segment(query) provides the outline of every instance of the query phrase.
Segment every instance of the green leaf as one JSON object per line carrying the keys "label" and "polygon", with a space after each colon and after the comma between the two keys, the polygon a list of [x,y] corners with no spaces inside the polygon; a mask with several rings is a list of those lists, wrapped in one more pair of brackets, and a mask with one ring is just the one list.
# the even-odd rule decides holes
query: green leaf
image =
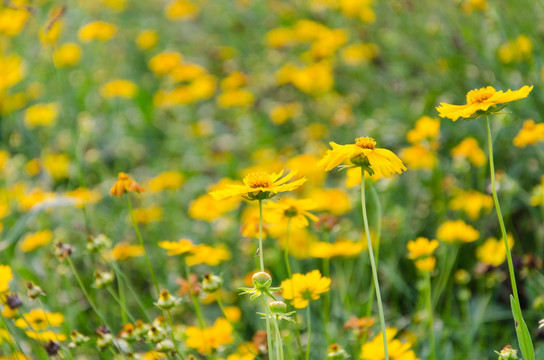
{"label": "green leaf", "polygon": [[514,319],[515,323],[515,327],[520,348],[522,355],[525,360],[535,360],[535,355],[530,333],[526,324],[522,316],[521,308],[519,304],[511,294],[510,296],[512,312]]}

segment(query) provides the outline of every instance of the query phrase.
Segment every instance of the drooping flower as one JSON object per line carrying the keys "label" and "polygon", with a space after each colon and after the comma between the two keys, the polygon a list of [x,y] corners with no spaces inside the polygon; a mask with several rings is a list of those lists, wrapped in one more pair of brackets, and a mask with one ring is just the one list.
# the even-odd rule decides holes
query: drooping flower
{"label": "drooping flower", "polygon": [[287,182],[290,180],[297,174],[296,170],[292,171],[281,179],[284,172],[283,170],[278,173],[254,172],[247,175],[243,180],[243,185],[228,185],[224,188],[210,193],[216,200],[219,200],[231,197],[241,196],[249,200],[261,200],[270,198],[278,193],[293,190],[302,185],[306,180],[306,178],[302,178],[289,183]]}
{"label": "drooping flower", "polygon": [[266,221],[271,224],[288,223],[286,222],[291,221],[291,225],[295,227],[304,227],[309,225],[308,220],[317,221],[317,217],[308,211],[316,208],[317,204],[311,199],[304,199],[284,198],[276,202],[268,202],[265,206],[264,216]]}
{"label": "drooping flower", "polygon": [[118,173],[118,178],[110,190],[110,194],[117,197],[121,197],[125,192],[136,192],[140,193],[146,190],[133,180],[130,176],[123,172]]}
{"label": "drooping flower", "polygon": [[324,158],[317,165],[325,167],[325,171],[330,171],[348,159],[355,166],[364,167],[371,176],[375,171],[381,173],[385,177],[389,177],[396,173],[400,174],[407,169],[402,162],[394,153],[389,150],[375,147],[376,141],[370,137],[360,137],[355,140],[355,144],[339,145],[333,142],[329,143],[333,150],[328,150]]}
{"label": "drooping flower", "polygon": [[453,105],[445,103],[440,103],[440,106],[436,107],[440,117],[444,118],[448,118],[455,121],[459,118],[471,119],[476,118],[491,110],[496,110],[496,105],[503,104],[527,97],[530,92],[533,88],[533,86],[524,86],[520,89],[515,91],[509,90],[505,92],[501,91],[496,91],[493,87],[489,86],[484,88],[476,89],[469,91],[466,96],[467,103],[464,105]]}
{"label": "drooping flower", "polygon": [[320,294],[327,292],[329,290],[331,279],[327,277],[322,277],[319,270],[314,270],[306,274],[301,274],[299,273],[293,274],[292,278],[282,281],[281,287],[283,287],[282,294],[285,300],[292,300],[295,308],[304,308],[308,306],[309,302],[319,299]]}

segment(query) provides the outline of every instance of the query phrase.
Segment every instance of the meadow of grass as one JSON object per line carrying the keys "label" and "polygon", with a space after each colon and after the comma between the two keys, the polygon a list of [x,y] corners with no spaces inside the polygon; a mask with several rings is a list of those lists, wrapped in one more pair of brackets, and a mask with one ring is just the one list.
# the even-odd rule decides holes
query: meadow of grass
{"label": "meadow of grass", "polygon": [[[544,312],[544,171],[544,126],[538,114],[544,107],[541,91],[544,74],[544,2],[527,0],[385,1],[361,0],[3,0],[0,13],[0,359],[244,359],[483,360],[544,359],[544,332],[538,328]],[[449,104],[465,105],[452,114]]]}

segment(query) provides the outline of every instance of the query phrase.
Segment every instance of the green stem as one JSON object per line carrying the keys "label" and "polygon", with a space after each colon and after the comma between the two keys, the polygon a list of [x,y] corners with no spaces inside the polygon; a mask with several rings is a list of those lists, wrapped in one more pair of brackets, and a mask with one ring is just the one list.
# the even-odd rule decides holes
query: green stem
{"label": "green stem", "polygon": [[307,311],[307,324],[308,336],[306,350],[306,360],[309,360],[310,356],[311,338],[311,316],[310,305],[308,302]]}
{"label": "green stem", "polygon": [[431,292],[432,287],[431,286],[431,281],[430,272],[426,272],[426,304],[428,315],[429,336],[430,344],[430,351],[429,360],[436,360],[436,350],[434,330],[433,319],[433,310]]}
{"label": "green stem", "polygon": [[239,333],[235,327],[233,323],[228,317],[225,309],[223,303],[219,294],[217,294],[216,299],[217,302],[221,310],[223,315],[225,318],[229,323],[233,329],[234,331],[235,336],[240,344],[247,350],[256,358],[260,358],[259,355],[252,350],[241,337]]}
{"label": "green stem", "polygon": [[[13,351],[16,356],[17,360],[19,359],[19,356],[18,351],[19,352],[23,355],[26,360],[26,356],[23,351],[22,348],[14,334],[11,331],[4,317],[0,311],[0,317],[2,320],[2,322],[8,333],[11,339],[8,340],[8,342]],[[14,344],[16,345],[19,350],[19,351],[15,348]]]}
{"label": "green stem", "polygon": [[361,166],[361,173],[362,177],[361,186],[361,199],[362,205],[363,219],[367,241],[371,265],[372,269],[373,279],[375,287],[379,313],[381,327],[383,339],[384,350],[385,360],[389,360],[389,357],[387,349],[387,341],[384,314],[378,278],[377,272],[377,268],[375,262],[373,250],[368,223],[366,208],[365,189],[365,171]]}
{"label": "green stem", "polygon": [[191,286],[190,269],[186,261],[186,259],[184,259],[185,269],[186,273],[186,277],[189,294],[193,303],[199,324],[200,328],[203,329],[205,328],[205,325],[200,306],[199,302],[197,297],[193,291]]}
{"label": "green stem", "polygon": [[[265,311],[265,319],[267,334],[268,351],[269,357],[272,360],[271,354],[272,348],[272,341],[270,323],[269,317],[270,315],[266,301],[267,301],[264,295],[261,296],[261,297]],[[278,360],[280,359],[275,359]]]}
{"label": "green stem", "polygon": [[[62,344],[53,328],[49,319],[46,312],[42,302],[39,298],[37,298],[38,302],[43,313],[49,328],[52,333],[54,334],[56,342],[60,345],[62,345]],[[73,359],[73,356],[69,348],[64,348],[64,345],[63,348],[63,352],[68,353],[70,359]]]}
{"label": "green stem", "polygon": [[[134,316],[131,313],[126,307],[126,306],[121,300],[115,293],[111,287],[112,286],[108,286],[107,289],[110,295],[111,295],[121,308],[122,310],[122,314],[126,314],[125,317],[127,314],[131,322],[135,322],[136,320]],[[126,320],[123,319],[123,323],[124,321],[126,324]]]}
{"label": "green stem", "polygon": [[291,218],[289,218],[287,225],[286,233],[286,237],[284,253],[284,259],[285,265],[287,270],[288,278],[292,278],[292,273],[290,265],[289,256],[289,240],[290,230]]}
{"label": "green stem", "polygon": [[172,318],[170,310],[167,310],[168,318],[170,326],[170,332],[171,338],[175,348],[176,352],[181,359],[184,360],[185,360],[185,358],[178,348],[178,345],[174,335],[174,330]]}
{"label": "green stem", "polygon": [[[119,296],[119,300],[118,302],[122,309],[121,315],[123,323],[127,323],[127,314],[128,314],[126,310],[126,300],[125,293],[123,288],[122,281],[121,282],[118,278],[117,284]],[[130,320],[133,321],[135,320]]]}
{"label": "green stem", "polygon": [[144,255],[156,290],[157,296],[160,292],[160,290],[157,279],[154,272],[146,250],[144,244],[140,231],[134,216],[129,194],[127,194],[127,202],[131,219],[132,224],[136,233],[140,244],[143,250]]}
{"label": "green stem", "polygon": [[262,200],[259,199],[259,248],[258,248],[260,264],[260,271],[264,273],[264,263],[263,246],[262,233],[263,219]]}
{"label": "green stem", "polygon": [[276,340],[275,342],[276,356],[278,360],[282,360],[284,359],[283,350],[283,344],[278,324],[278,320],[276,316],[272,314],[270,307],[266,301],[265,302],[267,309],[267,311],[271,316],[274,327]]}

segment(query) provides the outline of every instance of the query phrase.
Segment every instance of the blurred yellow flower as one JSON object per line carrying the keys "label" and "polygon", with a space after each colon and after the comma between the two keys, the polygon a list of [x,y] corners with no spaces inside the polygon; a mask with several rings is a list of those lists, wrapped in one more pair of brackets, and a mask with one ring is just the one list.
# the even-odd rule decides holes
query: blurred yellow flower
{"label": "blurred yellow flower", "polygon": [[19,248],[24,252],[29,252],[34,250],[39,247],[46,245],[52,241],[53,235],[49,229],[44,230],[33,233],[26,235],[24,239],[19,243]]}
{"label": "blurred yellow flower", "polygon": [[295,42],[294,35],[295,35],[293,29],[289,28],[276,28],[269,31],[266,35],[266,41],[268,46],[274,48],[288,46]]}
{"label": "blurred yellow flower", "polygon": [[56,196],[55,193],[43,191],[41,188],[34,188],[29,192],[25,192],[21,194],[16,194],[16,198],[19,204],[24,211],[30,211],[33,207],[38,205],[44,201],[54,198]]}
{"label": "blurred yellow flower", "polygon": [[109,8],[113,10],[118,12],[122,12],[126,8],[126,4],[127,0],[99,0],[100,2],[104,4]]}
{"label": "blurred yellow flower", "polygon": [[307,179],[303,178],[287,183],[298,173],[295,169],[282,178],[284,172],[283,170],[278,173],[254,172],[247,175],[243,180],[243,185],[226,185],[226,188],[210,192],[211,195],[217,200],[233,197],[241,196],[249,200],[261,200],[273,197],[275,194],[282,192],[291,191],[302,185]]}
{"label": "blurred yellow flower", "polygon": [[435,240],[430,241],[426,238],[422,237],[418,237],[415,241],[409,241],[407,244],[408,254],[408,258],[415,261],[413,262],[418,270],[430,272],[434,270],[436,262],[435,256],[431,256],[439,245],[439,241]]}
{"label": "blurred yellow flower", "polygon": [[[393,328],[387,328],[385,331],[387,342],[388,355],[390,360],[420,360],[416,356],[415,352],[411,349],[413,343],[409,342],[402,343],[399,339],[394,339],[398,332],[398,330]],[[379,333],[371,340],[362,345],[360,358],[364,360],[384,360],[385,358],[383,333]]]}
{"label": "blurred yellow flower", "polygon": [[53,333],[55,332],[49,330],[45,331],[37,332],[32,330],[28,330],[25,332],[28,337],[39,341],[47,343],[49,341],[64,341],[67,339],[65,334],[59,333]]}
{"label": "blurred yellow flower", "polygon": [[146,190],[141,186],[128,175],[123,172],[119,172],[117,180],[112,187],[109,192],[112,196],[120,197],[126,192],[136,192],[140,193]]}
{"label": "blurred yellow flower", "polygon": [[205,264],[211,266],[217,266],[222,262],[231,259],[231,254],[227,247],[221,244],[215,247],[209,246],[204,244],[194,245],[191,251],[191,255],[188,256],[186,260],[188,265],[192,266],[200,264]]}
{"label": "blurred yellow flower", "polygon": [[460,220],[455,221],[446,221],[438,228],[436,237],[441,241],[449,243],[458,242],[473,242],[479,239],[480,233],[473,227]]}
{"label": "blurred yellow flower", "polygon": [[167,255],[170,256],[182,255],[188,253],[192,250],[194,246],[190,240],[186,239],[181,239],[177,241],[159,241],[158,246],[166,250],[167,250]]}
{"label": "blurred yellow flower", "polygon": [[325,174],[322,170],[317,164],[320,159],[312,154],[300,154],[288,160],[285,165],[287,169],[296,169],[301,176],[307,178],[309,182],[314,186],[318,187],[323,183],[325,178]]}
{"label": "blurred yellow flower", "polygon": [[533,145],[540,141],[544,141],[544,123],[535,124],[534,120],[531,119],[524,121],[522,130],[521,129],[513,140],[513,144],[518,147],[523,148],[529,145]]}
{"label": "blurred yellow flower", "polygon": [[[218,218],[224,214],[235,209],[239,206],[241,199],[234,197],[228,198],[221,200],[215,200],[210,194],[204,194],[199,197],[190,203],[188,213],[191,218],[201,220],[212,221]],[[211,192],[224,188],[227,185],[237,184],[238,183],[230,179],[225,178],[218,181],[220,182],[207,189]]]}
{"label": "blurred yellow flower", "polygon": [[127,242],[120,242],[114,246],[110,253],[111,257],[115,260],[123,260],[134,257],[138,257],[143,256],[144,251],[141,245],[132,245]]}
{"label": "blurred yellow flower", "polygon": [[48,21],[45,28],[40,29],[39,35],[42,45],[55,45],[60,35],[62,29],[64,25],[62,20],[54,20],[57,15],[55,12],[57,12],[60,10],[56,9]]}
{"label": "blurred yellow flower", "polygon": [[174,171],[167,171],[159,174],[148,182],[146,187],[153,192],[159,192],[165,190],[176,190],[180,188],[183,184],[185,180],[184,176],[180,172]]}
{"label": "blurred yellow flower", "polygon": [[220,84],[220,88],[225,91],[237,89],[245,85],[247,85],[247,75],[240,71],[231,72],[228,76],[221,80]]}
{"label": "blurred yellow flower", "polygon": [[226,307],[225,308],[225,314],[227,319],[232,322],[236,322],[240,321],[242,314],[241,310],[239,307],[235,306],[228,306]]}
{"label": "blurred yellow flower", "polygon": [[255,102],[255,98],[253,94],[249,91],[245,89],[236,89],[232,90],[228,90],[220,94],[217,99],[217,104],[221,107],[225,108],[236,107],[250,107]]}
{"label": "blurred yellow flower", "polygon": [[314,270],[305,274],[296,273],[289,279],[282,281],[281,285],[282,289],[282,295],[286,300],[290,300],[293,302],[293,306],[298,309],[305,308],[309,305],[309,302],[319,299],[321,294],[329,291],[329,288],[331,283],[331,279],[327,277],[322,277],[319,270]]}
{"label": "blurred yellow flower", "polygon": [[508,103],[513,101],[527,97],[533,88],[533,86],[524,86],[520,89],[515,91],[508,90],[507,92],[497,91],[489,85],[488,87],[472,90],[467,93],[466,97],[467,105],[453,105],[442,102],[436,109],[442,118],[448,118],[455,121],[459,118],[463,118],[468,119],[474,116],[477,117],[500,104]]}
{"label": "blurred yellow flower", "polygon": [[374,168],[385,177],[389,177],[396,173],[400,174],[407,169],[395,154],[389,150],[381,148],[375,148],[376,142],[373,138],[367,137],[360,137],[355,140],[355,144],[339,145],[333,142],[329,143],[333,150],[328,150],[324,158],[317,165],[325,167],[325,171],[330,171],[347,160],[350,160],[353,165],[362,166],[372,175]]}
{"label": "blurred yellow flower", "polygon": [[346,213],[351,210],[351,204],[350,199],[348,195],[345,190],[339,188],[335,189],[315,188],[308,195],[309,198],[313,199],[316,204],[315,211],[325,211],[329,212],[334,215],[341,215]]}
{"label": "blurred yellow flower", "polygon": [[171,79],[176,82],[184,82],[193,81],[197,79],[202,76],[207,74],[207,70],[203,66],[196,64],[188,62],[184,62],[173,69],[169,74]]}
{"label": "blurred yellow flower", "polygon": [[143,50],[148,50],[152,48],[157,44],[158,40],[158,34],[156,31],[152,30],[141,30],[136,39],[136,43],[139,48]]}
{"label": "blurred yellow flower", "polygon": [[55,67],[60,68],[69,67],[74,66],[78,64],[81,58],[82,53],[81,49],[78,44],[69,42],[61,45],[57,48],[53,54],[53,60]]}
{"label": "blurred yellow flower", "polygon": [[486,164],[486,156],[483,150],[479,146],[478,142],[475,138],[471,137],[467,137],[461,141],[458,145],[451,150],[451,155],[456,158],[465,158],[469,160],[474,166],[480,167]]}
{"label": "blurred yellow flower", "polygon": [[419,143],[425,140],[434,140],[439,135],[440,127],[440,120],[426,116],[422,116],[416,121],[414,129],[407,131],[406,138],[410,143],[415,144]]}
{"label": "blurred yellow flower", "polygon": [[62,153],[60,154],[46,154],[43,161],[43,166],[51,176],[53,179],[58,180],[66,178],[69,176],[69,167],[71,162],[70,157],[66,154]]}
{"label": "blurred yellow flower", "polygon": [[302,105],[298,102],[290,102],[292,103],[280,104],[275,106],[270,110],[269,114],[271,121],[277,125],[283,124],[288,120],[294,118],[298,116],[302,113]]}
{"label": "blurred yellow flower", "polygon": [[2,6],[0,9],[0,35],[4,35],[10,37],[16,36],[21,32],[25,25],[27,20],[31,14],[27,9],[23,7],[19,7],[15,8]]}
{"label": "blurred yellow flower", "polygon": [[82,42],[89,42],[93,40],[107,41],[114,37],[118,30],[116,26],[110,23],[102,21],[95,21],[87,24],[81,27],[78,34],[79,38]]}
{"label": "blurred yellow flower", "polygon": [[168,74],[177,67],[181,65],[183,60],[183,56],[180,53],[172,51],[164,51],[152,57],[149,61],[148,64],[149,69],[158,76],[162,76]]}
{"label": "blurred yellow flower", "polygon": [[137,94],[138,88],[136,84],[131,81],[122,79],[115,79],[103,84],[100,88],[100,93],[102,97],[107,98],[114,98],[118,97],[123,98],[132,98]]}
{"label": "blurred yellow flower", "polygon": [[470,14],[475,10],[481,11],[485,11],[488,7],[488,5],[487,0],[465,0],[462,4],[462,8],[465,13]]}
{"label": "blurred yellow flower", "polygon": [[315,242],[311,244],[310,249],[310,256],[317,258],[350,257],[354,257],[361,253],[363,250],[367,249],[367,243],[362,241],[353,241],[346,239],[342,238],[333,243],[325,242]]}
{"label": "blurred yellow flower", "polygon": [[535,206],[544,205],[544,175],[542,175],[541,178],[541,183],[534,188],[531,195],[530,202],[531,206]]}
{"label": "blurred yellow flower", "polygon": [[[307,228],[294,228],[289,232],[288,251],[289,255],[299,259],[304,259],[310,257],[312,245],[317,242],[316,236]],[[271,227],[269,232],[274,234],[274,237],[278,237],[281,248],[285,249],[287,242],[287,235],[285,227],[277,228],[279,227]]]}
{"label": "blurred yellow flower", "polygon": [[[23,79],[25,72],[22,58],[17,55],[5,55],[0,52],[0,93],[2,93],[9,88],[20,82]],[[2,22],[0,20],[0,25]]]}
{"label": "blurred yellow flower", "polygon": [[55,313],[45,312],[41,309],[33,309],[24,315],[24,319],[20,318],[15,321],[16,326],[22,329],[27,329],[30,324],[30,330],[39,331],[44,330],[48,328],[49,324],[54,327],[61,326],[64,322],[64,315],[61,313]]}
{"label": "blurred yellow flower", "polygon": [[100,201],[102,197],[101,193],[97,190],[93,190],[81,187],[74,190],[66,192],[65,195],[69,197],[75,198],[77,202],[76,206],[80,207],[84,205],[95,204]]}
{"label": "blurred yellow flower", "polygon": [[157,222],[162,220],[162,208],[159,206],[150,206],[146,207],[142,207],[136,208],[133,211],[134,220],[138,223],[149,224],[147,223]]}
{"label": "blurred yellow flower", "polygon": [[362,21],[366,23],[371,23],[375,21],[375,14],[371,6],[374,2],[374,0],[340,0],[339,3],[340,10],[345,16],[353,18],[356,17]]}
{"label": "blurred yellow flower", "polygon": [[59,107],[58,103],[41,103],[28,107],[25,111],[24,120],[25,126],[29,129],[33,129],[39,126],[51,126],[55,124],[59,113]]}
{"label": "blurred yellow flower", "polygon": [[205,355],[210,354],[215,350],[225,345],[233,343],[234,339],[232,335],[233,329],[228,320],[223,318],[219,318],[215,321],[214,325],[208,328],[200,329],[193,326],[188,327],[185,333],[187,347],[195,349],[200,353]]}
{"label": "blurred yellow flower", "polygon": [[525,35],[519,35],[515,40],[511,40],[504,44],[499,47],[498,54],[499,59],[502,63],[507,64],[514,62],[520,62],[526,60],[530,60],[532,56],[533,45],[529,37]]}
{"label": "blurred yellow flower", "polygon": [[400,158],[405,162],[408,167],[415,170],[419,169],[423,169],[432,170],[436,165],[438,161],[437,157],[434,151],[430,150],[427,146],[420,144],[415,144],[411,146],[403,149],[400,154]]}
{"label": "blurred yellow flower", "polygon": [[193,18],[197,15],[199,10],[191,1],[185,0],[172,0],[165,8],[165,15],[167,19],[172,20],[188,20]]}
{"label": "blurred yellow flower", "polygon": [[0,293],[3,293],[9,290],[9,283],[13,278],[12,270],[10,266],[8,265],[0,265]]}
{"label": "blurred yellow flower", "polygon": [[309,210],[314,210],[317,205],[312,199],[305,199],[283,198],[281,200],[266,202],[263,214],[266,221],[271,224],[287,224],[290,220],[292,227],[305,227],[309,225],[308,220],[317,221],[318,219],[316,216],[309,212]]}
{"label": "blurred yellow flower", "polygon": [[454,197],[449,204],[450,209],[455,210],[463,210],[471,220],[475,220],[479,218],[481,214],[490,212],[493,207],[493,198],[489,195],[473,190],[465,191],[457,188],[454,193]]}
{"label": "blurred yellow flower", "polygon": [[373,43],[361,43],[357,44],[354,44],[347,46],[342,50],[341,55],[343,62],[349,65],[353,66],[368,62],[374,59],[379,56],[379,49],[377,45]]}
{"label": "blurred yellow flower", "polygon": [[[241,232],[242,236],[254,239],[258,239],[259,235],[260,214],[258,206],[250,206],[246,207],[242,213],[241,220]],[[269,232],[269,224],[263,220],[262,228],[262,232],[263,238],[266,238]]]}
{"label": "blurred yellow flower", "polygon": [[325,93],[331,90],[334,85],[334,80],[332,67],[330,63],[326,61],[321,61],[307,66],[303,68],[299,68],[291,64],[287,64],[278,71],[276,75],[278,84],[280,85],[289,83],[293,84],[296,88],[305,93],[312,95],[317,95]]}
{"label": "blurred yellow flower", "polygon": [[[504,263],[506,259],[506,251],[503,239],[498,240],[494,238],[490,237],[481,245],[476,249],[476,256],[479,261],[487,265],[497,267]],[[510,249],[512,249],[514,242],[512,235],[508,232],[507,237],[508,244]]]}

